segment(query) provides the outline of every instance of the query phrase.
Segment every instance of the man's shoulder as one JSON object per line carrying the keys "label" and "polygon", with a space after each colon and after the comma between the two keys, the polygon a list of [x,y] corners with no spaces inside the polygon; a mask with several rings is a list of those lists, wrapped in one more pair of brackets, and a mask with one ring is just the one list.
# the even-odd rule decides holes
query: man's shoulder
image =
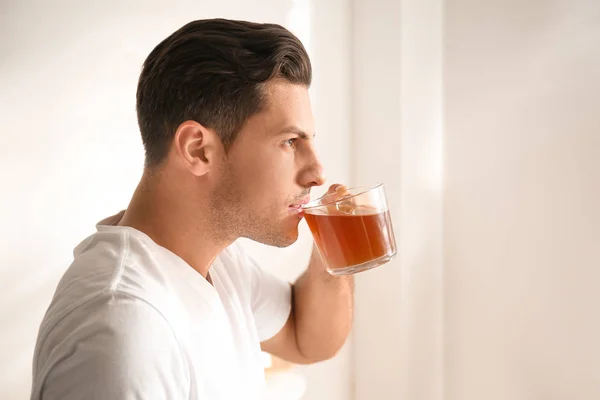
{"label": "man's shoulder", "polygon": [[168,267],[152,247],[158,247],[154,244],[144,242],[145,238],[128,229],[114,229],[97,232],[87,238],[75,248],[73,262],[65,272],[57,288],[57,295],[75,296],[80,298],[86,295],[116,290],[145,299],[145,294],[154,291],[163,292],[168,285],[168,279],[166,275]]}
{"label": "man's shoulder", "polygon": [[114,316],[118,317],[121,313],[149,312],[153,310],[168,321],[180,318],[179,314],[174,317],[170,314],[177,313],[178,307],[177,300],[169,288],[167,279],[155,265],[156,261],[149,257],[143,245],[126,231],[118,232],[99,232],[87,238],[76,249],[73,262],[63,275],[57,287],[53,298],[44,318],[40,332],[53,329],[60,321],[67,322],[81,323],[92,318],[105,318],[110,321]]}

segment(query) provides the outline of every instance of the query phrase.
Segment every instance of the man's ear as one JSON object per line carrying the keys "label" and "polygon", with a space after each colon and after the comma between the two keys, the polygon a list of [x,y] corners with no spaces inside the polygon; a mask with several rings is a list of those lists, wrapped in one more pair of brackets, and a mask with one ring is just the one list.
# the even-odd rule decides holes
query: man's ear
{"label": "man's ear", "polygon": [[175,133],[173,144],[178,161],[186,168],[196,176],[203,176],[213,168],[223,149],[219,138],[213,130],[207,128],[195,121],[189,120],[180,124]]}

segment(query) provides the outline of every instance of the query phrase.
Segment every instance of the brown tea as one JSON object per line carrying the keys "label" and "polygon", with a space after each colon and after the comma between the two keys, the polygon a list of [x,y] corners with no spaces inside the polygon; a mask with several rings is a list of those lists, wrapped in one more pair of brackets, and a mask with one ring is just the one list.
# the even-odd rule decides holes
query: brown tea
{"label": "brown tea", "polygon": [[354,266],[368,262],[396,252],[395,241],[388,211],[377,213],[352,215],[340,212],[327,215],[305,213],[305,218],[312,233],[317,246],[329,269],[336,269]]}

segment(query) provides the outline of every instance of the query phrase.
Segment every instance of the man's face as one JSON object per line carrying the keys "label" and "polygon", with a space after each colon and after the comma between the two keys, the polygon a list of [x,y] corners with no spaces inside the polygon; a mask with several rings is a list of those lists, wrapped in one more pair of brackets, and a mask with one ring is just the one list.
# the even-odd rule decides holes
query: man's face
{"label": "man's face", "polygon": [[266,90],[265,105],[262,111],[248,119],[231,147],[224,163],[217,189],[216,187],[212,210],[219,214],[218,219],[238,236],[246,237],[265,244],[282,247],[295,243],[298,236],[298,225],[302,217],[299,206],[308,199],[310,188],[324,183],[324,173],[314,149],[314,122],[307,88],[287,82],[275,81],[268,84]]}

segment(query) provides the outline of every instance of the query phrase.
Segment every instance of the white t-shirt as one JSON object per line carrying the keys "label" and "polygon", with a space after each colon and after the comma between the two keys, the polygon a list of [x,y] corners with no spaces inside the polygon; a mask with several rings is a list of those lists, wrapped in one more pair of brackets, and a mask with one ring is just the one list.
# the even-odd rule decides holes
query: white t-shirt
{"label": "white t-shirt", "polygon": [[32,399],[70,400],[79,399],[198,399],[207,400],[259,399],[265,396],[265,382],[260,342],[272,337],[282,328],[289,316],[291,307],[291,286],[262,270],[235,243],[218,256],[210,269],[211,284],[175,254],[153,242],[147,235],[130,227],[113,226],[122,214],[99,222],[96,233],[84,240],[74,251],[74,261],[62,278],[40,328],[34,356]]}

